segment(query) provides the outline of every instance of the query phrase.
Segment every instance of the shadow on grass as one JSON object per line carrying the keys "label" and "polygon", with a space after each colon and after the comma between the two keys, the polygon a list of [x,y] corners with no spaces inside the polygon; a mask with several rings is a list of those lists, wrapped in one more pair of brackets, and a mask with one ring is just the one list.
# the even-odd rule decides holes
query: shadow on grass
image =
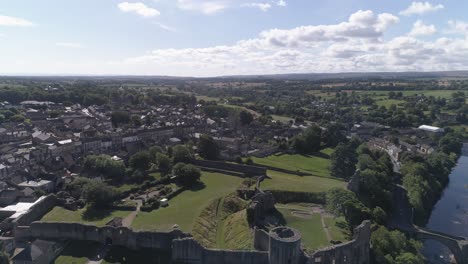
{"label": "shadow on grass", "polygon": [[91,207],[87,207],[85,211],[82,214],[82,218],[87,221],[98,221],[103,219],[111,215],[112,211],[111,209],[106,209]]}
{"label": "shadow on grass", "polygon": [[[59,257],[62,256],[67,257],[82,258],[91,258],[97,253],[97,249],[98,249],[100,245],[98,242],[88,241],[71,241],[65,248],[62,252]],[[59,263],[63,263],[61,262],[56,262]]]}
{"label": "shadow on grass", "polygon": [[197,183],[191,187],[186,189],[189,190],[193,192],[196,192],[204,189],[205,187],[206,189],[206,185],[202,182],[199,182]]}

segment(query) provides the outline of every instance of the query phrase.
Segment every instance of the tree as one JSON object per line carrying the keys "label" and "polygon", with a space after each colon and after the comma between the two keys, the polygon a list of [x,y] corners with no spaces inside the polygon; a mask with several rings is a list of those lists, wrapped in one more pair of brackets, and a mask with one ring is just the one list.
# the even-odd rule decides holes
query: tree
{"label": "tree", "polygon": [[215,160],[218,158],[219,154],[219,148],[217,144],[214,140],[213,138],[208,135],[202,135],[199,142],[198,147],[199,152],[201,157],[202,157],[209,160]]}
{"label": "tree", "polygon": [[129,113],[124,111],[113,111],[111,115],[111,121],[113,125],[113,126],[117,127],[121,124],[127,124],[129,123],[131,119]]}
{"label": "tree", "polygon": [[10,121],[20,123],[25,121],[25,117],[23,115],[17,114],[15,115],[14,115],[10,117]]}
{"label": "tree", "polygon": [[244,110],[239,113],[239,118],[242,125],[249,125],[254,119],[252,114],[251,113]]}
{"label": "tree", "polygon": [[412,239],[408,239],[404,234],[399,231],[390,231],[381,225],[376,231],[372,232],[371,238],[373,263],[386,264],[395,264],[393,263],[401,264],[405,263],[416,264],[424,264],[424,259],[419,251],[423,245],[421,243]]}
{"label": "tree", "polygon": [[344,216],[350,227],[352,228],[360,224],[362,221],[370,218],[370,214],[369,209],[362,204],[357,198],[355,194],[347,190],[339,188],[334,188],[326,192],[326,204],[327,210],[334,214],[338,216]]}
{"label": "tree", "polygon": [[94,176],[103,176],[110,179],[121,179],[125,174],[125,166],[123,162],[118,160],[113,160],[110,156],[106,155],[91,155],[86,157],[84,163],[83,167],[83,171]]}
{"label": "tree", "polygon": [[331,155],[330,160],[331,158],[331,175],[335,177],[340,178],[348,179],[355,173],[357,160],[356,154],[352,147],[348,145],[343,143],[339,143],[335,150]]}
{"label": "tree", "polygon": [[188,163],[193,159],[189,150],[186,146],[182,145],[178,145],[174,147],[172,151],[173,160],[174,164],[179,162]]}
{"label": "tree", "polygon": [[84,186],[85,200],[86,198],[87,203],[94,207],[102,208],[109,207],[114,201],[118,195],[118,191],[114,188],[102,182],[96,181],[91,181],[90,183]]}
{"label": "tree", "polygon": [[322,134],[321,128],[315,125],[313,125],[305,130],[304,132],[296,137],[293,143],[293,147],[295,148],[297,152],[304,154],[306,154],[316,152],[320,150],[321,144],[321,132]]}
{"label": "tree", "polygon": [[151,164],[152,159],[148,151],[142,151],[137,153],[132,156],[131,157],[129,161],[129,165],[134,169],[145,171],[149,169]]}
{"label": "tree", "polygon": [[166,174],[170,172],[172,166],[171,159],[166,155],[162,153],[157,153],[156,158],[159,170],[164,174]]}
{"label": "tree", "polygon": [[201,173],[199,169],[191,164],[178,163],[174,166],[173,171],[173,173],[177,178],[179,182],[182,186],[189,187],[191,187],[195,185],[199,180],[201,176]]}
{"label": "tree", "polygon": [[340,143],[342,143],[346,141],[346,136],[341,132],[345,129],[344,128],[341,124],[337,123],[332,123],[328,125],[326,129],[323,133],[323,139],[327,147],[334,147],[338,145]]}

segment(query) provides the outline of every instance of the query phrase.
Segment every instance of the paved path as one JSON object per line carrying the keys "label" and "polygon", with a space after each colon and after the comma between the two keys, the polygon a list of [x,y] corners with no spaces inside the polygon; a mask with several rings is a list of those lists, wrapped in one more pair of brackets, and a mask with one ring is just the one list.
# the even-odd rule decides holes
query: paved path
{"label": "paved path", "polygon": [[142,201],[138,199],[133,201],[137,202],[137,206],[136,210],[132,212],[122,220],[122,226],[126,227],[130,227],[132,223],[138,214],[140,210],[141,204],[142,206]]}
{"label": "paved path", "polygon": [[322,226],[324,230],[327,237],[327,239],[329,242],[332,241],[332,238],[330,234],[329,229],[325,222],[323,215],[321,215],[321,218]]}

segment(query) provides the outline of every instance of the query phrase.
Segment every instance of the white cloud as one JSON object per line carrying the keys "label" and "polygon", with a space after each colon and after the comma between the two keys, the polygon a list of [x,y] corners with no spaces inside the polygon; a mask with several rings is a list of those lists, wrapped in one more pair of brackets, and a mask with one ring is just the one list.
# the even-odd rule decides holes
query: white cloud
{"label": "white cloud", "polygon": [[229,1],[217,0],[208,1],[204,0],[177,0],[178,7],[181,9],[199,12],[210,15],[210,14],[214,14],[219,12],[229,7]]}
{"label": "white cloud", "polygon": [[118,8],[123,12],[132,12],[144,17],[151,17],[158,16],[161,14],[160,13],[157,9],[151,8],[140,2],[128,3],[130,2],[123,2],[118,4]]}
{"label": "white cloud", "polygon": [[450,28],[448,31],[448,33],[462,34],[468,35],[468,22],[461,21],[455,20],[450,20],[448,23],[450,27]]}
{"label": "white cloud", "polygon": [[250,7],[257,8],[264,12],[268,11],[272,6],[270,3],[245,3],[240,6],[245,7]]}
{"label": "white cloud", "polygon": [[372,11],[368,10],[364,11],[360,10],[359,11],[351,15],[348,21],[332,25],[319,25],[303,26],[288,30],[274,29],[262,32],[260,36],[271,44],[277,46],[295,46],[312,42],[335,41],[345,41],[351,38],[356,38],[375,39],[381,37],[383,33],[389,26],[398,22],[400,20],[396,16],[386,13],[380,14],[376,16]]}
{"label": "white cloud", "polygon": [[420,15],[431,12],[435,12],[436,11],[444,8],[443,4],[434,5],[428,2],[412,2],[412,4],[406,9],[400,12],[401,15],[409,16],[414,15]]}
{"label": "white cloud", "polygon": [[177,32],[177,29],[173,27],[160,23],[154,23],[157,25],[162,29],[166,31],[173,32]]}
{"label": "white cloud", "polygon": [[34,23],[25,19],[21,18],[8,16],[0,15],[0,26],[18,26],[23,27],[34,26]]}
{"label": "white cloud", "polygon": [[280,0],[276,2],[277,6],[280,6],[285,7],[287,5],[285,1],[284,0]]}
{"label": "white cloud", "polygon": [[411,36],[426,36],[435,34],[437,31],[436,27],[433,25],[428,25],[424,24],[421,20],[417,20],[413,25],[413,27],[410,33],[408,34]]}
{"label": "white cloud", "polygon": [[58,42],[57,41],[56,46],[68,48],[81,48],[83,47],[81,43],[69,42]]}

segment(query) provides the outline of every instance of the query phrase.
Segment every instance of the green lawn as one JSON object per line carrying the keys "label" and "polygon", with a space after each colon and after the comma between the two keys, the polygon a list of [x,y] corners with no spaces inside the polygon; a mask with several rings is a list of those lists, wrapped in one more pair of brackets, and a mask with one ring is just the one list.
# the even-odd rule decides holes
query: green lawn
{"label": "green lawn", "polygon": [[403,95],[406,96],[410,96],[414,95],[423,94],[428,97],[431,96],[444,98],[449,99],[451,98],[452,93],[457,92],[457,90],[424,90],[422,91],[414,90],[412,91],[402,91]]}
{"label": "green lawn", "polygon": [[109,221],[115,217],[125,217],[131,212],[125,211],[98,210],[88,210],[84,208],[79,210],[75,211],[68,210],[61,207],[56,206],[47,214],[39,221],[50,222],[73,222],[103,226]]}
{"label": "green lawn", "polygon": [[140,212],[132,225],[133,228],[141,230],[170,230],[174,224],[178,224],[183,231],[191,232],[195,220],[204,208],[209,205],[212,200],[219,198],[236,190],[236,189],[243,180],[238,177],[226,175],[218,173],[213,173],[203,172],[201,180],[205,185],[203,189],[195,190],[188,190],[178,195],[169,201],[169,206],[165,208],[161,208],[151,212]]}
{"label": "green lawn", "polygon": [[294,118],[291,118],[286,116],[272,115],[273,120],[279,121],[279,122],[283,123],[287,123],[291,121],[294,121]]}
{"label": "green lawn", "polygon": [[271,179],[266,179],[261,183],[261,187],[266,190],[283,190],[287,191],[308,192],[323,192],[335,187],[342,188],[346,184],[342,181],[337,179],[323,177],[309,176],[300,176],[294,175],[273,171],[268,171],[268,175]]}
{"label": "green lawn", "polygon": [[322,150],[318,155],[281,154],[268,156],[269,157],[261,158],[252,157],[252,159],[256,164],[263,165],[285,169],[295,171],[300,171],[305,173],[309,173],[315,176],[330,177],[330,161],[329,156],[334,150],[330,148]]}
{"label": "green lawn", "polygon": [[349,240],[349,231],[346,230],[345,225],[346,227],[346,223],[343,217],[338,218],[330,216],[324,216],[324,220],[334,241],[339,241],[344,242]]}
{"label": "green lawn", "polygon": [[380,100],[376,101],[376,103],[380,108],[380,106],[384,106],[388,109],[393,104],[397,106],[406,102],[407,101],[402,100],[392,99],[383,99],[385,100]]}
{"label": "green lawn", "polygon": [[302,236],[302,244],[306,251],[311,252],[316,250],[330,245],[325,232],[322,225],[321,220],[321,216],[318,214],[314,214],[307,218],[299,217],[292,214],[290,209],[281,208],[277,210],[279,210],[285,219],[287,226],[294,228],[300,231]]}
{"label": "green lawn", "polygon": [[99,243],[95,242],[87,241],[71,241],[65,248],[57,258],[55,259],[54,264],[83,264],[88,263],[89,259],[95,256],[100,247]]}

